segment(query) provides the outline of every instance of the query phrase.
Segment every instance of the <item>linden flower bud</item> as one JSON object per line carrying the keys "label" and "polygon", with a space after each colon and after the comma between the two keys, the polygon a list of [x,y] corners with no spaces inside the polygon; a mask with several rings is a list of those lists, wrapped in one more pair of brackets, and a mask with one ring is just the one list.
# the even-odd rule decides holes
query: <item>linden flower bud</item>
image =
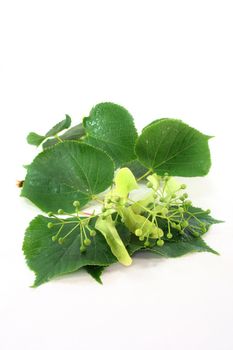
{"label": "linden flower bud", "polygon": [[59,209],[58,212],[59,216],[60,215],[64,214],[64,210],[63,209]]}
{"label": "linden flower bud", "polygon": [[117,196],[116,195],[115,200],[118,204],[121,200],[121,197]]}
{"label": "linden flower bud", "polygon": [[169,175],[166,171],[164,174],[164,177],[169,176]]}
{"label": "linden flower bud", "polygon": [[91,240],[87,238],[87,239],[84,240],[84,244],[85,246],[89,246],[91,244]]}
{"label": "linden flower bud", "polygon": [[176,194],[174,192],[171,196],[172,199],[176,198]]}
{"label": "linden flower bud", "polygon": [[163,216],[166,216],[168,214],[169,210],[167,208],[163,208],[161,212]]}
{"label": "linden flower bud", "polygon": [[164,241],[161,239],[160,238],[157,242],[157,244],[160,248],[161,247],[164,245]]}
{"label": "linden flower bud", "polygon": [[156,230],[158,238],[160,238],[164,236],[164,233],[162,229],[161,228],[157,228],[157,232]]}
{"label": "linden flower bud", "polygon": [[143,236],[139,236],[139,240],[142,241],[146,238],[142,235]]}
{"label": "linden flower bud", "polygon": [[84,219],[82,221],[83,226],[88,226],[88,222],[89,222],[88,218]]}
{"label": "linden flower bud", "polygon": [[150,246],[150,242],[148,241],[147,240],[144,244],[145,247],[149,247]]}
{"label": "linden flower bud", "polygon": [[91,230],[90,232],[90,236],[93,237],[96,235],[96,231],[95,230]]}
{"label": "linden flower bud", "polygon": [[168,233],[167,236],[168,239],[170,239],[174,236],[170,233]]}
{"label": "linden flower bud", "polygon": [[193,236],[198,237],[200,236],[199,232],[195,231],[192,232]]}
{"label": "linden flower bud", "polygon": [[202,223],[200,224],[201,228],[201,230],[204,234],[205,233],[207,232],[207,228],[205,224],[206,223]]}
{"label": "linden flower bud", "polygon": [[50,229],[55,225],[51,222],[49,222],[47,225],[48,228]]}
{"label": "linden flower bud", "polygon": [[53,237],[52,235],[52,240],[54,243],[57,239],[57,236],[55,235]]}
{"label": "linden flower bud", "polygon": [[209,210],[208,208],[206,211],[206,214],[210,214],[211,212],[210,208]]}
{"label": "linden flower bud", "polygon": [[186,189],[187,188],[186,184],[181,184],[180,188],[182,189]]}
{"label": "linden flower bud", "polygon": [[157,239],[158,238],[158,234],[156,232],[152,232],[150,235],[150,238],[153,239]]}
{"label": "linden flower bud", "polygon": [[63,239],[62,237],[58,239],[58,243],[61,244],[65,243],[64,242],[64,237]]}
{"label": "linden flower bud", "polygon": [[154,185],[150,182],[148,182],[146,186],[149,188],[152,188],[153,186]]}
{"label": "linden flower bud", "polygon": [[52,217],[53,215],[53,213],[51,212],[49,212],[47,213],[48,217]]}
{"label": "linden flower bud", "polygon": [[184,193],[183,196],[184,198],[188,198],[188,193]]}
{"label": "linden flower bud", "polygon": [[182,213],[180,214],[184,213],[184,209],[181,207],[178,208],[179,213]]}
{"label": "linden flower bud", "polygon": [[192,202],[188,200],[184,202],[185,205],[190,206],[192,205]]}
{"label": "linden flower bud", "polygon": [[80,247],[80,252],[83,253],[86,251],[86,247],[83,245],[81,246]]}
{"label": "linden flower bud", "polygon": [[187,226],[189,225],[188,220],[187,222],[186,220],[182,222],[181,225],[183,228],[189,227]]}
{"label": "linden flower bud", "polygon": [[135,235],[139,237],[139,235],[140,237],[143,233],[142,229],[136,229],[135,231]]}
{"label": "linden flower bud", "polygon": [[74,201],[73,204],[74,207],[79,208],[80,206],[80,202],[78,201]]}

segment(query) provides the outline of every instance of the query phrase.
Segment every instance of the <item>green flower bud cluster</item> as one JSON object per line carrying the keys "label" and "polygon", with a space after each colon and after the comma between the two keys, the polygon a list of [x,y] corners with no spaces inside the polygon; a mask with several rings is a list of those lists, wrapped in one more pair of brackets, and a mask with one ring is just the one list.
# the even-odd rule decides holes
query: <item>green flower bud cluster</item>
{"label": "green flower bud cluster", "polygon": [[[80,235],[80,252],[83,253],[86,251],[87,247],[91,245],[92,241],[91,239],[96,236],[96,231],[90,227],[90,220],[96,216],[91,214],[86,218],[81,217],[79,212],[80,208],[80,204],[77,200],[73,204],[76,210],[76,215],[67,214],[63,209],[59,209],[56,214],[49,212],[47,217],[53,217],[53,221],[47,223],[48,230],[49,229],[59,228],[58,229],[55,234],[53,234],[51,238],[53,242],[57,242],[60,244],[64,244],[66,240],[73,232],[77,232],[77,228]],[[62,236],[63,231],[65,226],[71,226],[71,228],[66,234]],[[65,220],[58,217],[57,215],[67,215],[68,219]]]}
{"label": "green flower bud cluster", "polygon": [[[175,232],[181,234],[190,233],[197,237],[202,232],[206,232],[206,226],[193,214],[189,210],[192,203],[188,198],[188,194],[184,190],[188,187],[184,184],[180,184],[166,173],[162,176],[158,176],[155,174],[147,177],[148,180],[147,187],[151,189],[153,196],[152,195],[153,200],[141,210],[144,216],[153,224],[158,228],[159,219],[164,219],[167,223],[167,231],[164,236],[164,240],[159,236],[152,233],[143,236],[143,228],[139,227],[135,232],[135,235],[139,237],[139,240],[144,240],[146,236],[145,247],[150,245],[150,239],[155,239],[158,246],[163,246],[167,239],[169,240],[173,238],[173,233],[171,233],[171,229],[175,229]],[[138,201],[137,206],[140,205]],[[201,226],[201,232],[200,231]]]}
{"label": "green flower bud cluster", "polygon": [[[176,234],[182,235],[186,233],[196,236],[200,234],[200,221],[188,210],[192,204],[188,198],[188,194],[184,191],[188,187],[184,184],[180,184],[165,172],[164,176],[160,176],[153,174],[147,177],[148,181],[147,186],[151,191],[149,196],[144,199],[134,202],[129,197],[127,201],[122,201],[122,197],[117,200],[113,200],[114,196],[110,196],[105,202],[105,206],[103,210],[103,219],[115,211],[121,218],[122,223],[143,242],[145,247],[148,247],[154,243],[161,247]],[[167,223],[163,227],[163,231],[159,226],[161,218]],[[202,233],[207,228],[202,226]],[[168,227],[165,232],[164,227]]]}
{"label": "green flower bud cluster", "polygon": [[[73,203],[75,214],[71,215],[66,213],[60,208],[57,213],[59,215],[68,215],[72,220],[64,220],[49,211],[48,216],[54,219],[48,223],[48,228],[54,231],[54,227],[59,227],[57,231],[52,237],[53,242],[58,241],[59,244],[63,244],[68,236],[78,228],[78,233],[80,236],[80,252],[84,253],[91,244],[96,232],[90,225],[90,219],[99,217],[107,222],[111,216],[111,222],[116,226],[119,220],[127,227],[129,231],[137,237],[143,244],[146,249],[155,243],[158,247],[162,247],[166,242],[174,238],[178,235],[191,234],[196,237],[207,231],[206,225],[199,220],[190,210],[192,203],[188,198],[188,195],[185,191],[187,186],[184,184],[180,184],[172,177],[165,173],[164,176],[159,176],[155,173],[147,177],[147,186],[150,190],[149,195],[143,199],[134,202],[129,195],[130,191],[136,188],[132,175],[127,185],[128,174],[121,182],[118,174],[118,184],[109,191],[102,201],[96,196],[97,201],[102,203],[102,211],[98,214],[87,214],[88,216],[84,218],[81,211],[81,205],[79,201],[74,201]],[[63,229],[65,225],[72,225],[70,230],[64,235],[62,235]],[[160,225],[161,221],[163,225],[161,229]],[[209,210],[205,212],[208,214]]]}

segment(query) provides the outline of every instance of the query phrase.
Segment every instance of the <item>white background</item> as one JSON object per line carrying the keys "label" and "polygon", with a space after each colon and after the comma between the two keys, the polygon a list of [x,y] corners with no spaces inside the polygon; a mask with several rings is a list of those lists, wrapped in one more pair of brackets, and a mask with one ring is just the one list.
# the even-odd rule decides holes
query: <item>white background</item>
{"label": "white background", "polygon": [[[194,350],[198,349],[225,350],[232,349],[233,297],[232,166],[233,68],[233,16],[232,1],[198,0],[125,1],[56,0],[24,1],[0,0],[0,87],[1,165],[0,302],[0,346],[2,350],[93,349],[165,349]],[[212,215],[227,222],[213,227],[206,237],[207,243],[220,252],[220,256],[204,253],[191,254],[178,259],[157,259],[143,255],[138,256],[131,267],[126,268],[116,265],[108,269],[103,276],[104,285],[100,286],[82,272],[59,278],[36,289],[29,288],[33,280],[33,274],[26,266],[21,249],[24,231],[30,221],[39,211],[19,196],[19,191],[15,186],[15,180],[24,178],[23,164],[29,163],[36,153],[33,147],[26,144],[25,137],[29,131],[45,132],[52,125],[63,118],[65,113],[70,114],[76,124],[97,102],[112,101],[123,105],[132,113],[139,129],[156,118],[165,117],[177,117],[207,134],[216,136],[210,143],[213,165],[208,177],[188,179],[189,191],[194,203],[205,208],[212,208]]]}

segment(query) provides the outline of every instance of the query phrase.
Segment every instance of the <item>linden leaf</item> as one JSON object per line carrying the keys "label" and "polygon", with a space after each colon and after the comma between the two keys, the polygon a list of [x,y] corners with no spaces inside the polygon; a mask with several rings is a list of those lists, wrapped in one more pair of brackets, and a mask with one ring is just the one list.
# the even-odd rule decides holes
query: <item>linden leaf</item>
{"label": "linden leaf", "polygon": [[137,138],[137,134],[132,117],[126,109],[114,103],[107,102],[98,104],[91,110],[89,117],[85,117],[83,120],[83,125],[87,135],[84,139],[85,142],[101,149],[107,153],[114,161],[116,168],[121,166],[126,163],[131,161],[136,158],[134,150],[135,142]]}
{"label": "linden leaf", "polygon": [[146,127],[138,139],[135,150],[139,160],[143,165],[157,173],[158,175],[162,175],[167,171],[169,175],[186,176],[202,176],[207,174],[211,166],[210,153],[208,145],[208,141],[210,137],[203,134],[179,120],[164,118]]}
{"label": "linden leaf", "polygon": [[207,245],[201,237],[196,238],[192,237],[187,238],[179,241],[171,241],[167,242],[161,247],[155,244],[150,247],[144,248],[144,242],[139,241],[135,236],[132,238],[128,248],[130,255],[132,255],[138,251],[142,250],[146,250],[164,257],[171,258],[179,257],[192,252],[208,252],[219,255],[218,253]]}
{"label": "linden leaf", "polygon": [[[190,208],[189,206],[189,214],[185,213],[184,217],[185,219],[189,218],[189,221],[190,225],[195,226],[196,226],[196,229],[195,230],[201,235],[202,235],[206,232],[203,232],[201,228],[200,223],[204,224],[207,232],[211,225],[216,224],[224,222],[223,221],[215,219],[210,215],[209,215],[208,211],[206,211],[200,208],[191,206]],[[192,233],[192,229],[190,227],[190,226],[185,229],[186,234],[190,234]],[[196,220],[195,218],[196,216]]]}
{"label": "linden leaf", "polygon": [[27,173],[21,195],[29,199],[41,209],[46,212],[51,211],[55,212],[61,208],[68,212],[74,212],[73,201],[79,201],[82,207],[95,195],[103,191],[111,185],[114,173],[114,165],[111,159],[104,152],[89,145],[74,141],[65,141],[40,153],[28,167]]}
{"label": "linden leaf", "polygon": [[[34,286],[38,286],[57,276],[76,271],[82,267],[88,265],[107,266],[117,260],[111,252],[103,236],[99,234],[92,238],[93,242],[87,249],[85,253],[80,252],[81,243],[80,228],[76,227],[74,231],[65,239],[63,244],[59,244],[57,241],[53,242],[51,237],[57,233],[58,227],[54,225],[50,230],[47,223],[51,222],[56,224],[58,220],[39,215],[32,221],[26,231],[23,245],[23,249],[28,265],[36,274],[36,278]],[[71,223],[65,225],[61,233],[63,237],[72,229],[76,226],[76,219],[66,219]],[[73,224],[71,220],[75,221]]]}
{"label": "linden leaf", "polygon": [[155,245],[149,249],[152,252],[156,253],[165,257],[179,257],[192,252],[207,252],[212,253],[218,255],[218,253],[207,245],[204,240],[200,237],[197,238],[184,241],[167,243],[162,247]]}
{"label": "linden leaf", "polygon": [[101,276],[103,271],[104,271],[105,267],[106,266],[102,266],[88,265],[83,268],[99,283],[102,284]]}

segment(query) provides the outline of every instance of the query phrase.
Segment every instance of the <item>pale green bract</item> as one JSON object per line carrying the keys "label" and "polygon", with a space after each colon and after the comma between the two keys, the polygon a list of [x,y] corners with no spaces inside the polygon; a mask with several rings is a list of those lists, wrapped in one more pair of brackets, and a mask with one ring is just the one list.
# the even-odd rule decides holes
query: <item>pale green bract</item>
{"label": "pale green bract", "polygon": [[129,193],[133,190],[138,189],[138,184],[132,172],[127,168],[121,168],[117,173],[114,179],[115,187],[115,193],[121,197],[125,199],[128,197]]}
{"label": "pale green bract", "polygon": [[128,253],[126,248],[119,235],[115,227],[115,225],[113,221],[111,216],[104,218],[100,216],[97,220],[96,225],[95,223],[95,228],[102,233],[106,240],[113,254],[122,265],[129,266],[132,262],[132,260]]}
{"label": "pale green bract", "polygon": [[120,168],[122,169],[118,170],[114,178],[114,187],[105,197],[105,207],[109,209],[112,208],[112,203],[117,202],[122,204],[126,202],[128,197],[129,193],[139,187],[135,178],[132,172],[127,168]]}
{"label": "pale green bract", "polygon": [[165,191],[167,195],[173,195],[171,194],[175,193],[181,189],[181,183],[174,178],[175,177],[170,177],[166,183],[164,188],[164,192]]}
{"label": "pale green bract", "polygon": [[154,174],[147,177],[147,179],[152,186],[155,191],[159,188],[160,182],[160,178],[155,172]]}

